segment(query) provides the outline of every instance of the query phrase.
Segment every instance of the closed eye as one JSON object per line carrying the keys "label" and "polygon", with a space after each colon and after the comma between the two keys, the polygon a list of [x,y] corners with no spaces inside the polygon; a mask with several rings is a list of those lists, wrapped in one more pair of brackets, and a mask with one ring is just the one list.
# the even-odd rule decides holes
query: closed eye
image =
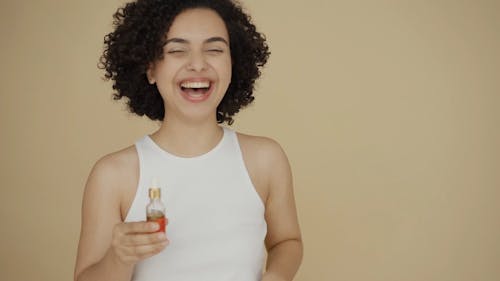
{"label": "closed eye", "polygon": [[185,51],[183,50],[169,50],[171,51],[167,51],[167,53],[172,54],[178,53],[182,53]]}

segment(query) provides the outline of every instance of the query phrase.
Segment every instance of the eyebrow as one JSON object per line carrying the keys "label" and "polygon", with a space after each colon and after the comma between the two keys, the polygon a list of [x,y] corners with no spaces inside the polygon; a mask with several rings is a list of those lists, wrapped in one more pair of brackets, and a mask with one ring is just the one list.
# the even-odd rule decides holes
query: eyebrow
{"label": "eyebrow", "polygon": [[[224,38],[220,37],[216,36],[218,37],[211,37],[203,41],[204,44],[208,43],[217,42],[221,42],[229,46],[229,43]],[[174,38],[168,39],[165,43],[166,46],[168,43],[173,43],[188,44],[189,42],[188,40],[181,38]]]}

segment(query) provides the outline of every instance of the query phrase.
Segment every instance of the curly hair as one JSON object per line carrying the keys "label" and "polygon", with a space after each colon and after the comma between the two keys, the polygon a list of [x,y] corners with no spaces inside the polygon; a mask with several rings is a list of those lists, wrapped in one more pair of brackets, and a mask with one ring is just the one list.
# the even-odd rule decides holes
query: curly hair
{"label": "curly hair", "polygon": [[232,75],[230,84],[222,100],[217,108],[216,115],[218,123],[227,122],[230,126],[234,121],[232,117],[242,108],[251,103],[254,99],[253,93],[255,81],[261,74],[260,70],[266,63],[270,54],[264,35],[258,32],[251,20],[250,16],[245,13],[239,4],[231,0],[138,0],[129,3],[117,10],[113,17],[114,31],[106,35],[104,39],[104,51],[98,67],[105,70],[104,78],[113,81],[114,99],[119,100],[125,97],[130,111],[140,116],[145,115],[151,119],[163,121],[165,114],[163,100],[156,86],[149,84],[146,73],[150,64],[163,58],[163,48],[166,43],[165,36],[176,16],[187,9],[200,8],[207,8],[215,11],[224,20],[229,36],[232,64]]}

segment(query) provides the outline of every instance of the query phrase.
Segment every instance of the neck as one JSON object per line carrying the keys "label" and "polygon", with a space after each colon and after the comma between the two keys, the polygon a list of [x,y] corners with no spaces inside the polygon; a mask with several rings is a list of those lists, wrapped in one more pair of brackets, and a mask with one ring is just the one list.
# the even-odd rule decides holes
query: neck
{"label": "neck", "polygon": [[158,131],[157,131],[150,136],[161,148],[175,155],[183,157],[193,157],[204,154],[214,148],[220,141],[223,135],[223,129],[217,124],[216,120],[210,120],[194,122],[183,122],[180,120],[173,118],[168,118],[162,123]]}

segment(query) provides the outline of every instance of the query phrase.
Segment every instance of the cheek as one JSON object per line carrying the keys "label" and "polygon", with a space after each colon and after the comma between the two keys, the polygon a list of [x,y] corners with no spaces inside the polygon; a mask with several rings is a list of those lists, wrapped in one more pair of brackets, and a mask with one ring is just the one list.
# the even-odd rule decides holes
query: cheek
{"label": "cheek", "polygon": [[156,74],[156,79],[158,87],[161,88],[165,89],[167,87],[171,87],[173,81],[176,74],[176,69],[177,69],[174,65],[170,64],[165,64],[158,68]]}
{"label": "cheek", "polygon": [[226,79],[229,81],[231,81],[232,71],[232,66],[230,63],[226,68]]}
{"label": "cheek", "polygon": [[228,82],[231,81],[232,69],[232,64],[230,59],[227,59],[223,61],[218,65],[220,75],[221,75],[220,79],[223,80],[228,80]]}

